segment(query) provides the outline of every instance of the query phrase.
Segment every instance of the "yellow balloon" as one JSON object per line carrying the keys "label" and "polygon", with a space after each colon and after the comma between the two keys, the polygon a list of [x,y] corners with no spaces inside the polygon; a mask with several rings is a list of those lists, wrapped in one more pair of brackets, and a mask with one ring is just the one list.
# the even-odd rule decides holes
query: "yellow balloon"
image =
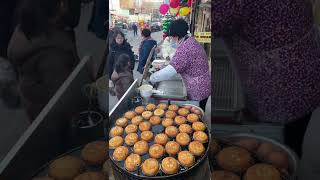
{"label": "yellow balloon", "polygon": [[188,7],[184,7],[180,9],[179,15],[182,16],[187,16],[190,12],[190,8]]}
{"label": "yellow balloon", "polygon": [[177,8],[170,8],[169,11],[171,15],[176,15],[179,11],[179,7]]}

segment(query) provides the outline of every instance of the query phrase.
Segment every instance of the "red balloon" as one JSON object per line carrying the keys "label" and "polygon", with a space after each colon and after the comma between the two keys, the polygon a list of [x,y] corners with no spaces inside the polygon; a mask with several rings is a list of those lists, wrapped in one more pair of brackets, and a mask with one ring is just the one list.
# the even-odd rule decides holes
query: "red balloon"
{"label": "red balloon", "polygon": [[192,5],[192,0],[188,0],[188,1],[187,3],[190,8]]}
{"label": "red balloon", "polygon": [[179,0],[170,0],[170,7],[173,8],[177,8],[179,6],[180,2]]}

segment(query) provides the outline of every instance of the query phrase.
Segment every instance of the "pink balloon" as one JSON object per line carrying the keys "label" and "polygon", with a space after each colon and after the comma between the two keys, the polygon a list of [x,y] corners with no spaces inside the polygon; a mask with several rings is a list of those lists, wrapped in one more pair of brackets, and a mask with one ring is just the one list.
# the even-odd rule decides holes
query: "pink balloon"
{"label": "pink balloon", "polygon": [[177,8],[179,6],[180,2],[179,0],[170,0],[170,7],[173,8]]}
{"label": "pink balloon", "polygon": [[161,5],[159,10],[162,15],[164,15],[168,12],[170,7],[169,6],[168,4],[163,4]]}
{"label": "pink balloon", "polygon": [[190,8],[192,4],[192,0],[188,0],[187,5],[188,3],[188,5]]}

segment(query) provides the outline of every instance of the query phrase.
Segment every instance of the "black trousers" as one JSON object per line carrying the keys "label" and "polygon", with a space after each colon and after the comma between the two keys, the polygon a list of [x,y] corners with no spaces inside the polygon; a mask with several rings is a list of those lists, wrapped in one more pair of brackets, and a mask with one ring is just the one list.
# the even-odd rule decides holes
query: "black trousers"
{"label": "black trousers", "polygon": [[201,100],[200,103],[200,108],[204,110],[205,112],[207,102],[208,100],[208,98]]}
{"label": "black trousers", "polygon": [[299,159],[302,155],[302,146],[305,133],[309,123],[311,117],[311,113],[309,114],[285,125],[284,133],[285,139],[285,144],[291,148],[292,150],[296,152],[299,157]]}

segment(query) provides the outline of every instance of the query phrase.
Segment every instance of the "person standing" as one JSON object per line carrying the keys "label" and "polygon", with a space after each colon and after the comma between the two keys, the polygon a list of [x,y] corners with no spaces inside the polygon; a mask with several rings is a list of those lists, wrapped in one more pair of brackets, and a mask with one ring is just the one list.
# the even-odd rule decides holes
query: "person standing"
{"label": "person standing", "polygon": [[147,61],[149,55],[153,47],[157,45],[157,41],[153,40],[151,36],[151,31],[148,29],[143,29],[141,35],[143,38],[143,39],[140,45],[139,50],[139,62],[137,70],[139,72],[142,74],[144,70],[144,67]]}
{"label": "person standing", "polygon": [[134,32],[134,36],[137,36],[138,27],[135,22],[132,26],[132,28]]}

